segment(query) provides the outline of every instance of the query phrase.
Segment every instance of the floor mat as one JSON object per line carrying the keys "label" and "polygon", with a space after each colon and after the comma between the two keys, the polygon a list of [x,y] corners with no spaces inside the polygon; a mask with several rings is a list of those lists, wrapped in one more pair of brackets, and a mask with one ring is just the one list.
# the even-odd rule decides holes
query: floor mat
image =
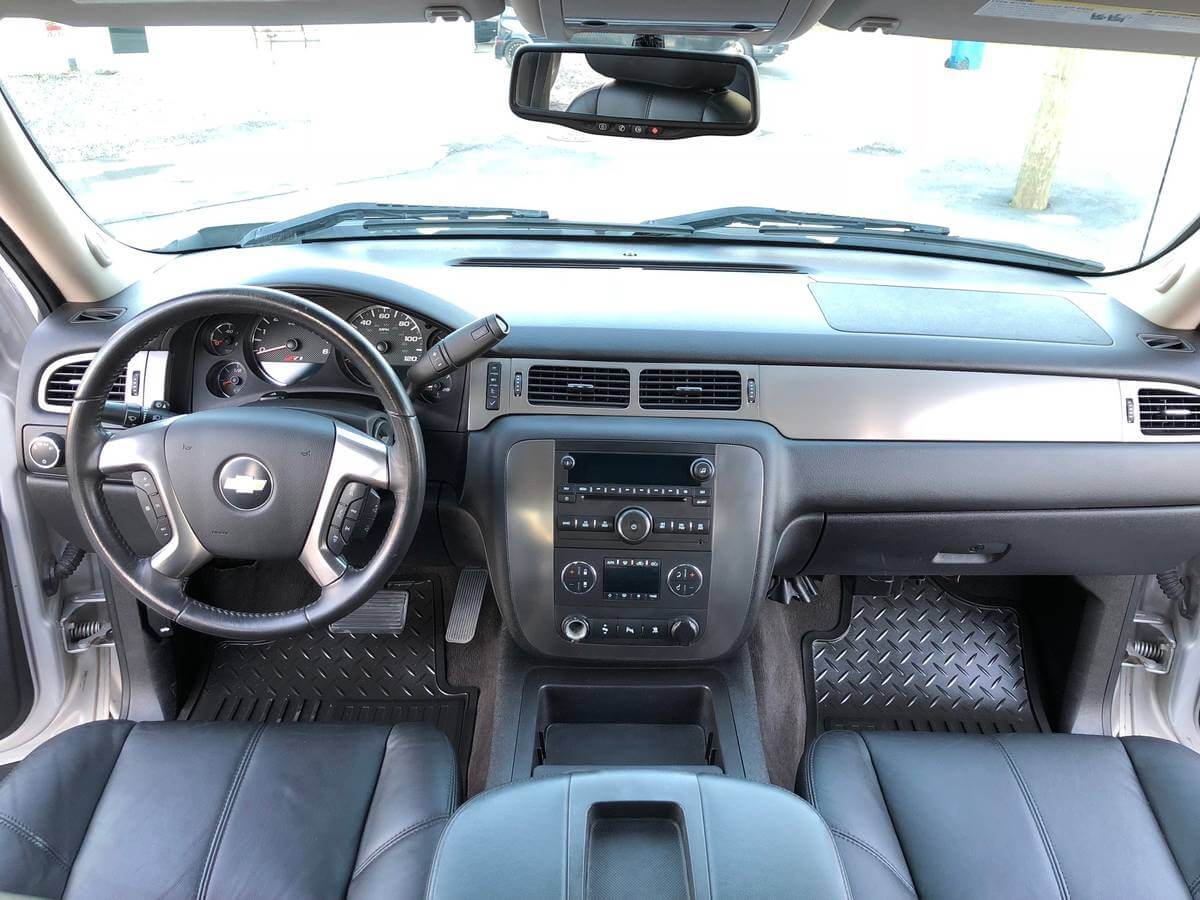
{"label": "floor mat", "polygon": [[816,730],[907,730],[988,733],[1045,730],[1042,712],[1026,672],[1019,617],[1015,609],[968,603],[927,578],[894,579],[889,591],[880,596],[856,593],[852,598],[849,625],[839,637],[812,642],[811,651]]}
{"label": "floor mat", "polygon": [[389,583],[388,589],[409,591],[408,620],[400,635],[333,635],[325,628],[264,643],[215,642],[207,665],[179,718],[203,721],[304,722],[426,722],[442,730],[455,746],[461,770],[465,774],[470,752],[477,691],[450,687],[446,682],[443,641],[444,618],[440,593],[432,581]]}

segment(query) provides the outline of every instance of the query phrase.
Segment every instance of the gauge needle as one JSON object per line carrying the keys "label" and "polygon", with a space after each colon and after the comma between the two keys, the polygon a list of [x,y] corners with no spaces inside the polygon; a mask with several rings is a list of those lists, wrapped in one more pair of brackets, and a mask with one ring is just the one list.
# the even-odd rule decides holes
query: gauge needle
{"label": "gauge needle", "polygon": [[258,348],[255,352],[259,355],[280,350],[290,349],[286,343],[284,344],[269,348]]}

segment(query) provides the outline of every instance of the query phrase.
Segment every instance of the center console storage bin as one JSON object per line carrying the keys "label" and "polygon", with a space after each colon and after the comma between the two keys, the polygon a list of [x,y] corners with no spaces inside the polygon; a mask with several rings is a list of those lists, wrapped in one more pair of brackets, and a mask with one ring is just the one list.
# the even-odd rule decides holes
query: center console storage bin
{"label": "center console storage bin", "polygon": [[611,767],[664,767],[696,773],[744,775],[730,703],[723,680],[713,672],[671,672],[534,670],[526,684],[513,773],[514,779],[539,778]]}

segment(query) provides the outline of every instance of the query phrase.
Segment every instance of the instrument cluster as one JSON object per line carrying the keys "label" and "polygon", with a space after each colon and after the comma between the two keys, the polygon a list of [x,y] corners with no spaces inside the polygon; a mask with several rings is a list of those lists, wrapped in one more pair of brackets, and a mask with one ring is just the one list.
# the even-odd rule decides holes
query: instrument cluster
{"label": "instrument cluster", "polygon": [[[203,322],[196,336],[200,349],[213,359],[206,367],[205,386],[214,397],[230,399],[259,390],[291,387],[317,382],[333,388],[346,379],[361,387],[368,385],[365,377],[327,341],[301,325],[282,317],[217,316]],[[446,334],[446,328],[390,305],[362,303],[346,319],[370,341],[392,367],[402,372],[421,359],[425,352]],[[327,363],[336,358],[335,374],[330,378]],[[352,298],[338,298],[343,304]]]}

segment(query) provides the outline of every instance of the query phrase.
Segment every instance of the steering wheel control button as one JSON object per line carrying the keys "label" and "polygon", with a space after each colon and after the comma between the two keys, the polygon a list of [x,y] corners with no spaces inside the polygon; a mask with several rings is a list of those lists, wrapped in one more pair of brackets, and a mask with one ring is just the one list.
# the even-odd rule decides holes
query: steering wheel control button
{"label": "steering wheel control button", "polygon": [[620,512],[616,517],[615,526],[617,535],[625,542],[633,544],[640,543],[648,537],[652,530],[653,520],[647,511],[639,507],[628,507]]}
{"label": "steering wheel control button", "polygon": [[671,592],[679,597],[686,598],[691,597],[698,593],[703,582],[702,572],[693,564],[680,564],[671,569],[667,577],[667,585]]}
{"label": "steering wheel control button", "polygon": [[248,456],[237,456],[226,462],[218,472],[217,485],[220,496],[230,506],[238,510],[249,511],[260,509],[270,498],[274,482],[269,471],[260,461]]}
{"label": "steering wheel control button", "polygon": [[560,578],[563,587],[570,593],[580,595],[585,594],[592,590],[598,580],[595,570],[589,563],[581,561],[573,561],[563,567]]}

